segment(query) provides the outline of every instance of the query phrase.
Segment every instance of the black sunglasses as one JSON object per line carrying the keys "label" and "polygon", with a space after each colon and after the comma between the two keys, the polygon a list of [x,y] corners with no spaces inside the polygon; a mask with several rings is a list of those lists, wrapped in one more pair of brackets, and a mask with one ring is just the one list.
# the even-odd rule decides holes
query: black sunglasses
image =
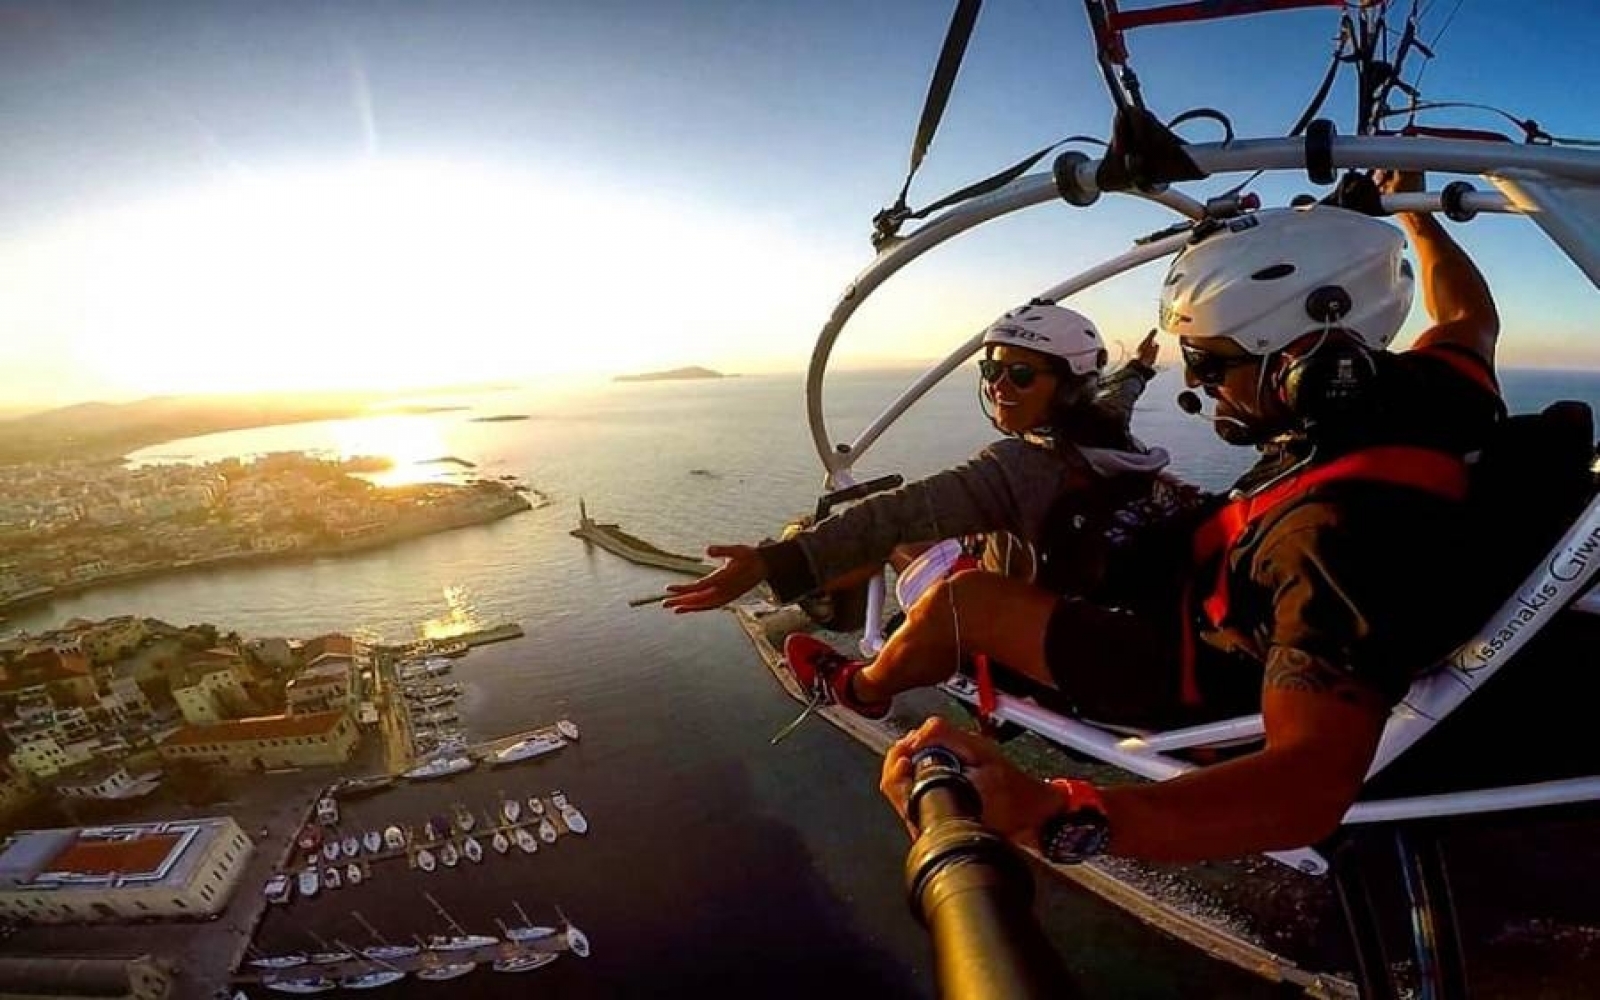
{"label": "black sunglasses", "polygon": [[1252,354],[1227,355],[1210,352],[1180,341],[1180,350],[1188,373],[1201,385],[1212,386],[1220,385],[1224,381],[1229,370],[1251,363],[1258,359]]}
{"label": "black sunglasses", "polygon": [[1041,373],[1041,369],[1022,361],[1005,362],[993,359],[983,359],[978,362],[980,376],[986,383],[993,384],[998,383],[1002,376],[1008,377],[1013,386],[1021,390],[1027,389]]}

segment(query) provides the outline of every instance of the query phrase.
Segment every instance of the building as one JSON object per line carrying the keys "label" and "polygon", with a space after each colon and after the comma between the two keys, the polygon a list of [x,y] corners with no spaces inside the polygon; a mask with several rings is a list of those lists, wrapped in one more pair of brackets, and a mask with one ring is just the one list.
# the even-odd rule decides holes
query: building
{"label": "building", "polygon": [[262,769],[339,764],[348,759],[358,740],[358,729],[347,712],[334,711],[303,715],[287,715],[253,718],[208,725],[185,726],[164,741],[159,748],[162,759],[169,762],[213,763],[241,769]]}
{"label": "building", "polygon": [[87,763],[59,773],[53,778],[53,787],[58,794],[68,798],[117,800],[140,797],[154,791],[159,785],[160,773],[132,775],[124,765],[108,761]]}
{"label": "building", "polygon": [[53,726],[48,728],[11,734],[16,748],[10,757],[10,763],[36,778],[48,778],[60,771],[92,760],[99,745],[96,739],[68,740],[60,736]]}
{"label": "building", "polygon": [[353,705],[355,687],[353,683],[354,663],[351,658],[337,655],[324,655],[316,666],[308,667],[285,685],[285,696],[289,713],[304,714],[348,709]]}
{"label": "building", "polygon": [[35,787],[26,772],[6,764],[0,764],[0,822],[4,822],[11,816],[28,806],[35,798]]}
{"label": "building", "polygon": [[162,1000],[172,994],[173,972],[162,962],[149,955],[128,957],[30,956],[0,956],[0,998],[51,998],[55,1000],[107,1000]]}
{"label": "building", "polygon": [[283,638],[261,638],[248,641],[245,647],[257,662],[277,672],[291,666],[293,653],[287,640]]}
{"label": "building", "polygon": [[30,650],[8,665],[0,682],[0,701],[29,698],[43,691],[57,706],[66,707],[71,705],[92,706],[96,701],[96,688],[88,657],[82,650],[71,646],[55,647],[46,646]]}
{"label": "building", "polygon": [[191,664],[173,678],[172,693],[186,722],[197,725],[221,722],[248,713],[251,701],[242,683],[234,663],[220,660],[208,660]]}
{"label": "building", "polygon": [[301,658],[305,667],[315,667],[329,657],[340,657],[352,660],[356,652],[356,644],[353,637],[339,633],[329,633],[305,641],[301,649]]}
{"label": "building", "polygon": [[220,914],[240,881],[254,846],[233,818],[217,817],[128,825],[23,831],[11,836],[0,853],[0,919],[26,919],[36,923],[118,922],[154,918],[205,918]]}
{"label": "building", "polygon": [[149,629],[144,620],[133,615],[123,615],[96,622],[79,619],[72,619],[59,631],[70,634],[94,665],[110,663],[130,654],[149,636]]}

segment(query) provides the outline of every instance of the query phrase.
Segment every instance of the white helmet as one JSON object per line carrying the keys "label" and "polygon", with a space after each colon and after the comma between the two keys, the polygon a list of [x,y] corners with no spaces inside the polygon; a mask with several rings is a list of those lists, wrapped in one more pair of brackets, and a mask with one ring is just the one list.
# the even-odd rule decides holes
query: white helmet
{"label": "white helmet", "polygon": [[1064,360],[1073,374],[1081,376],[1099,372],[1107,362],[1107,352],[1096,325],[1085,316],[1071,309],[1046,303],[1028,305],[1011,310],[987,329],[982,344],[1008,344],[1029,349]]}
{"label": "white helmet", "polygon": [[1265,355],[1282,349],[1304,335],[1337,326],[1373,350],[1386,348],[1402,326],[1412,304],[1414,277],[1404,255],[1405,239],[1395,227],[1369,216],[1344,209],[1321,205],[1303,209],[1270,209],[1228,220],[1220,231],[1186,247],[1172,263],[1162,289],[1159,322],[1164,332],[1191,338],[1227,337],[1252,354]]}

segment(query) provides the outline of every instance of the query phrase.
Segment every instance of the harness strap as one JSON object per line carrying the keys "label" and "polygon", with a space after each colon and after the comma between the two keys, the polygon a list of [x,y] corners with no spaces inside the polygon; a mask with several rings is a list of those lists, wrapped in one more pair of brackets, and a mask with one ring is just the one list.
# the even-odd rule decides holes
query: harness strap
{"label": "harness strap", "polygon": [[[1228,582],[1229,573],[1228,554],[1254,525],[1273,510],[1329,483],[1347,481],[1379,482],[1410,488],[1457,501],[1465,499],[1468,483],[1467,467],[1460,457],[1429,448],[1407,445],[1385,445],[1349,453],[1325,464],[1301,471],[1256,493],[1236,498],[1214,512],[1197,530],[1192,547],[1193,564],[1198,572],[1215,561],[1215,578],[1208,592],[1199,599],[1199,610],[1214,628],[1226,619],[1229,605]],[[1200,703],[1196,664],[1196,640],[1190,627],[1195,619],[1197,593],[1191,579],[1181,599],[1181,690],[1184,703],[1192,707]]]}

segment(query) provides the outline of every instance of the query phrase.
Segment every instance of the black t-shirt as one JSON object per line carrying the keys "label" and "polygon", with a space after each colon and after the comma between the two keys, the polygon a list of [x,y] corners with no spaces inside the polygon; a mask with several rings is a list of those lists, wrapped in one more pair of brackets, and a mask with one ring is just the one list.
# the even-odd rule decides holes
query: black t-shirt
{"label": "black t-shirt", "polygon": [[[1463,599],[1472,579],[1466,505],[1434,493],[1393,483],[1349,479],[1324,483],[1264,514],[1227,554],[1228,612],[1218,627],[1202,619],[1201,638],[1208,646],[1255,664],[1254,684],[1271,645],[1293,647],[1368,681],[1392,704],[1402,696],[1417,672],[1433,664],[1475,624],[1465,616],[1473,602]],[[1378,356],[1371,423],[1347,449],[1412,444],[1463,456],[1481,447],[1505,411],[1491,376],[1474,354],[1440,346]],[[1239,481],[1245,486],[1268,482],[1298,459],[1291,453],[1270,454]],[[1235,688],[1244,677],[1230,677],[1222,683]]]}

